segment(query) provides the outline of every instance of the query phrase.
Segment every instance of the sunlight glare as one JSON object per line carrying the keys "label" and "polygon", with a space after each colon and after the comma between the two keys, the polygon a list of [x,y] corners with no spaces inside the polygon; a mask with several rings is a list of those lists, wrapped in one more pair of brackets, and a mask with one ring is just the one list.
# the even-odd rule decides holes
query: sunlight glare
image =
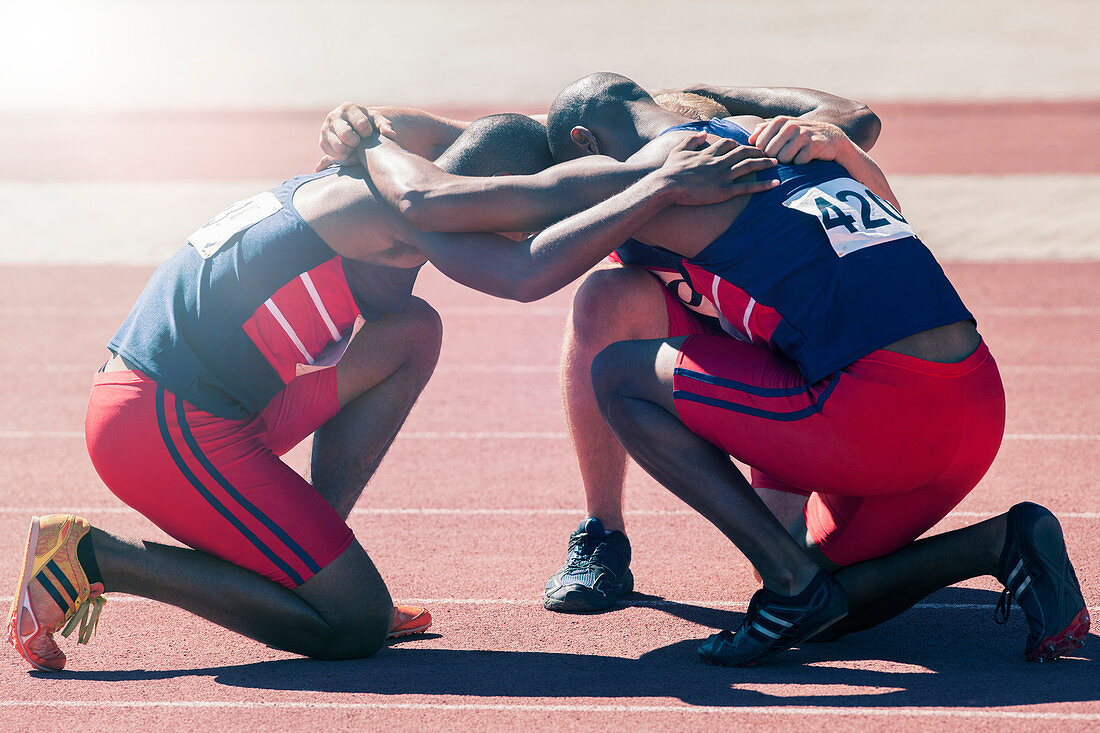
{"label": "sunlight glare", "polygon": [[37,3],[26,0],[15,0],[0,10],[0,65],[5,71],[0,92],[2,105],[7,108],[48,107],[71,102],[93,103],[102,95],[110,95],[110,85],[103,75],[105,59],[118,51],[114,41],[110,14],[93,0],[84,3],[70,2]]}

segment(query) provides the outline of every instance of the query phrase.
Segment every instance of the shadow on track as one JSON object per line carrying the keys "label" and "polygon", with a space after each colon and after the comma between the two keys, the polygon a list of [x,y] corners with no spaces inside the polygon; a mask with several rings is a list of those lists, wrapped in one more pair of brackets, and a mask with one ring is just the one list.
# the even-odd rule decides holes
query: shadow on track
{"label": "shadow on track", "polygon": [[[213,677],[217,683],[235,688],[342,693],[531,698],[605,698],[610,702],[628,703],[633,699],[669,698],[700,706],[955,707],[991,707],[1100,700],[1100,641],[1093,636],[1076,655],[1047,665],[1024,663],[1021,651],[1027,628],[1018,608],[1005,628],[992,623],[996,592],[951,587],[930,597],[924,603],[950,606],[914,609],[879,627],[829,643],[809,645],[775,655],[764,664],[750,668],[717,668],[698,662],[695,651],[699,639],[688,639],[647,652],[637,659],[581,654],[417,648],[415,637],[383,650],[371,660],[334,662],[294,659],[201,669],[158,671],[62,672],[50,678],[107,682],[159,680],[195,676]],[[735,625],[742,614],[634,597],[635,602],[705,625]]]}

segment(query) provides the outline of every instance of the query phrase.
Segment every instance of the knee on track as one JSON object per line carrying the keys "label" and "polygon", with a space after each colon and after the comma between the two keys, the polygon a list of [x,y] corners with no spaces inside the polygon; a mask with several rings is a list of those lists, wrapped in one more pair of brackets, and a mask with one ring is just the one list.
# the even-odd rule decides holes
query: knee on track
{"label": "knee on track", "polygon": [[312,658],[326,660],[353,659],[363,658],[371,656],[383,646],[388,634],[391,620],[392,605],[373,604],[369,611],[356,613],[353,617],[329,621],[326,627],[318,630],[305,653]]}

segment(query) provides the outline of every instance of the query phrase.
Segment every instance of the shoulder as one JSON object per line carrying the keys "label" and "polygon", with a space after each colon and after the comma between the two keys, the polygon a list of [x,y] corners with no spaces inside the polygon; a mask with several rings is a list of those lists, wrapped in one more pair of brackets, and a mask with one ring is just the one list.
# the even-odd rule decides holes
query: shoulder
{"label": "shoulder", "polygon": [[663,133],[647,143],[629,158],[627,162],[636,163],[654,163],[658,165],[667,157],[670,152],[684,137],[694,133],[694,130],[674,130]]}
{"label": "shoulder", "polygon": [[735,124],[750,132],[765,119],[754,115],[738,115],[723,118],[726,121]]}

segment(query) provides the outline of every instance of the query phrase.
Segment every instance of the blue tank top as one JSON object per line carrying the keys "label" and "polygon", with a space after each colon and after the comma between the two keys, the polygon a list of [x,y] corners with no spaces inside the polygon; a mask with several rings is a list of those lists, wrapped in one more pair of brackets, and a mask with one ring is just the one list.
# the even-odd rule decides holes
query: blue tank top
{"label": "blue tank top", "polygon": [[230,207],[196,233],[174,256],[158,267],[108,346],[164,387],[204,411],[232,420],[260,412],[294,375],[297,364],[313,364],[326,347],[347,337],[358,314],[369,321],[406,310],[419,269],[368,264],[338,256],[296,212],[291,199],[299,185],[336,172],[334,168],[289,179],[276,188]]}
{"label": "blue tank top", "polygon": [[[680,267],[696,292],[708,298],[719,312],[723,329],[738,338],[765,345],[794,361],[808,382],[816,382],[877,349],[914,334],[943,325],[973,318],[934,258],[897,210],[852,178],[845,168],[832,162],[816,161],[802,165],[778,165],[758,176],[780,180],[776,188],[754,195],[729,229],[692,258],[681,258]],[[676,126],[669,130],[701,130],[747,144],[749,133],[731,121],[718,119]]]}

